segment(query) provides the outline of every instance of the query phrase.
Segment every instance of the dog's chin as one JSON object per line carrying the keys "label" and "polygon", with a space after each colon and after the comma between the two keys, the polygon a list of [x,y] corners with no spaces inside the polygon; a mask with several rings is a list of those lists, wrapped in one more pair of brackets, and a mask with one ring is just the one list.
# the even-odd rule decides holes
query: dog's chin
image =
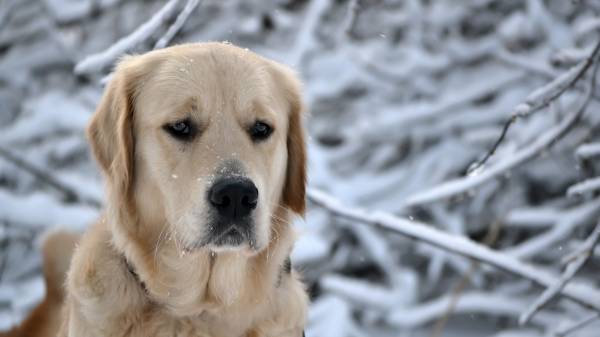
{"label": "dog's chin", "polygon": [[243,233],[233,229],[219,235],[210,235],[202,240],[201,239],[201,244],[195,245],[195,248],[201,250],[207,250],[213,253],[224,253],[228,252],[239,253],[248,256],[252,256],[258,254],[262,248],[262,245],[258,245],[253,233]]}
{"label": "dog's chin", "polygon": [[234,229],[232,229],[220,235],[211,238],[207,246],[211,251],[219,252],[226,251],[233,251],[244,250],[251,247],[251,242],[249,238],[245,235]]}

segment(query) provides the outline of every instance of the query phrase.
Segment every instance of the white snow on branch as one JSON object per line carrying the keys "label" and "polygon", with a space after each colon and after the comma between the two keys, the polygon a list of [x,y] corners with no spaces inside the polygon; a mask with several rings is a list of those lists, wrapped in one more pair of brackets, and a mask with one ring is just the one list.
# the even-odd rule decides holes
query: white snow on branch
{"label": "white snow on branch", "polygon": [[200,0],[188,0],[184,8],[177,17],[175,21],[169,28],[165,34],[155,43],[154,49],[160,49],[166,47],[180,30],[196,7],[200,4]]}
{"label": "white snow on branch", "polygon": [[567,193],[568,196],[580,195],[600,190],[600,177],[596,177],[587,179],[568,188]]}
{"label": "white snow on branch", "polygon": [[598,223],[593,232],[584,243],[579,251],[579,256],[567,265],[567,266],[559,281],[558,281],[552,286],[546,289],[542,294],[519,318],[519,324],[524,325],[532,318],[534,314],[542,308],[559,293],[589,259],[593,252],[600,238],[600,223]]}
{"label": "white snow on branch", "polygon": [[589,324],[599,319],[600,319],[600,313],[594,312],[579,320],[575,322],[562,327],[558,329],[554,332],[554,336],[559,337],[563,337],[568,335],[579,329],[580,329]]}
{"label": "white snow on branch", "polygon": [[504,160],[498,162],[486,169],[483,167],[469,175],[440,184],[432,188],[408,197],[404,204],[405,207],[428,203],[453,196],[459,194],[467,192],[494,178],[503,174],[511,169],[524,163],[538,155],[562,137],[580,118],[588,104],[592,93],[592,85],[589,85],[587,91],[580,100],[579,104],[575,107],[573,112],[562,120],[558,125],[545,132],[529,145],[517,151]]}
{"label": "white snow on branch", "polygon": [[75,73],[82,74],[96,72],[111,64],[117,59],[125,53],[129,51],[143,41],[147,39],[163,24],[172,16],[175,11],[180,0],[169,0],[166,4],[145,23],[129,35],[121,39],[104,51],[93,55],[88,56],[78,63],[75,67]]}
{"label": "white snow on branch", "polygon": [[563,240],[567,239],[570,234],[575,230],[583,225],[595,222],[600,213],[600,199],[596,199],[565,211],[556,217],[556,222],[545,232],[504,250],[508,254],[516,258],[523,259],[530,258],[544,252],[553,245]]}
{"label": "white snow on branch", "polygon": [[552,101],[558,97],[577,82],[591,66],[600,50],[600,41],[599,41],[587,58],[558,77],[546,85],[534,91],[526,98],[525,103],[521,104],[515,108],[514,114],[520,117],[525,117],[538,110],[546,106]]}
{"label": "white snow on branch", "polygon": [[[494,293],[478,292],[474,291],[461,294],[454,307],[453,313],[458,314],[467,314],[471,313],[478,314],[485,314],[497,317],[506,317],[517,318],[522,308],[526,303],[522,298]],[[402,308],[394,308],[386,317],[385,322],[393,326],[406,328],[424,325],[446,315],[449,304],[452,300],[452,295],[445,295],[441,297],[418,305],[414,307]],[[556,313],[543,313],[535,322],[544,325],[549,325],[559,319],[560,315]]]}
{"label": "white snow on branch", "polygon": [[325,0],[315,0],[310,2],[308,7],[305,21],[303,22],[292,47],[287,57],[288,58],[287,63],[294,67],[300,67],[306,53],[310,50],[315,47],[316,41],[314,37],[314,33],[320,22],[325,12],[331,5],[329,1]]}
{"label": "white snow on branch", "polygon": [[[557,276],[541,268],[520,261],[508,255],[490,249],[464,237],[445,233],[426,224],[399,218],[384,212],[369,212],[355,207],[351,208],[343,205],[337,200],[323,192],[315,189],[309,189],[309,197],[311,201],[338,216],[391,231],[432,245],[450,252],[473,259],[529,280],[543,287],[551,287],[555,282]],[[560,291],[562,295],[589,308],[600,311],[600,291],[586,284],[571,282]]]}
{"label": "white snow on branch", "polygon": [[586,159],[597,156],[600,156],[600,143],[587,143],[589,144],[584,144],[578,147],[575,153],[577,157],[584,159]]}

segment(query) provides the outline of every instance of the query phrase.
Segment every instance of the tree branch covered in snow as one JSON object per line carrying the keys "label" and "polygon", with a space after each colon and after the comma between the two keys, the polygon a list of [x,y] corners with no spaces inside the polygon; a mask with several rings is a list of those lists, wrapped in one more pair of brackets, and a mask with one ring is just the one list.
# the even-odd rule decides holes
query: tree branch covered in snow
{"label": "tree branch covered in snow", "polygon": [[[75,65],[75,72],[79,74],[97,72],[110,65],[117,59],[125,53],[130,51],[140,43],[150,37],[175,11],[180,0],[169,0],[151,19],[127,36],[121,39],[104,51],[87,57]],[[165,36],[169,40],[177,32],[176,28],[171,34],[169,30]]]}
{"label": "tree branch covered in snow", "polygon": [[194,10],[199,4],[201,0],[188,0],[185,6],[178,16],[174,23],[170,26],[166,33],[155,43],[154,49],[158,49],[166,47],[171,41],[176,34],[177,34]]}
{"label": "tree branch covered in snow", "polygon": [[588,260],[592,254],[596,245],[600,239],[600,222],[589,237],[582,246],[580,251],[578,251],[578,256],[568,263],[563,274],[561,275],[560,280],[550,287],[545,290],[540,297],[519,317],[519,324],[524,325],[543,307],[559,293],[575,275]]}
{"label": "tree branch covered in snow", "polygon": [[[370,224],[432,245],[456,254],[473,259],[526,279],[545,287],[551,287],[554,283],[555,276],[542,269],[521,262],[505,254],[493,251],[486,247],[469,240],[462,236],[456,236],[439,231],[425,224],[399,218],[383,212],[367,212],[361,209],[345,207],[336,200],[322,192],[314,189],[309,191],[310,200],[334,214],[357,222]],[[577,284],[571,283],[559,291],[562,295],[582,305],[600,312],[600,291],[583,284]]]}
{"label": "tree branch covered in snow", "polygon": [[[486,155],[479,161],[475,163],[468,169],[467,174],[474,172],[484,165],[488,160],[496,151],[498,147],[502,142],[511,125],[516,122],[518,117],[526,117],[532,113],[541,109],[546,106],[559,97],[568,89],[574,86],[583,76],[593,63],[600,49],[600,39],[591,54],[583,61],[579,64],[555,79],[547,85],[536,90],[527,97],[526,102],[517,106],[514,111],[510,119],[505,123],[500,136]],[[592,89],[590,94],[594,94]]]}
{"label": "tree branch covered in snow", "polygon": [[[600,263],[600,247],[589,248],[600,214],[600,90],[591,86],[598,61],[600,4],[595,1],[536,0],[526,1],[486,0],[444,1],[344,0],[340,1],[180,0],[8,0],[0,5],[0,261],[0,330],[17,323],[43,295],[39,254],[34,243],[46,229],[57,225],[82,230],[98,216],[103,184],[84,137],[84,129],[104,90],[98,78],[106,78],[118,57],[185,42],[228,41],[293,67],[302,79],[306,100],[311,204],[305,221],[296,223],[300,236],[292,257],[313,295],[306,336],[348,337],[412,335],[478,337],[541,337],[571,334],[578,337],[596,337],[599,327],[597,270]],[[533,314],[530,323],[519,325],[519,316]],[[495,241],[485,240],[489,232],[495,232]]]}
{"label": "tree branch covered in snow", "polygon": [[514,153],[508,158],[486,169],[482,167],[496,151],[506,134],[510,125],[516,121],[518,117],[525,117],[545,106],[551,101],[556,98],[583,76],[585,72],[593,62],[597,62],[597,54],[600,49],[600,41],[592,53],[584,62],[568,72],[546,86],[537,90],[529,96],[525,103],[526,107],[522,105],[518,106],[510,119],[503,128],[500,136],[488,154],[480,161],[468,169],[466,177],[447,182],[427,191],[422,192],[411,197],[405,202],[405,206],[412,206],[437,200],[466,192],[515,167],[522,164],[538,155],[561,138],[579,119],[590,101],[595,86],[591,83],[580,103],[573,108],[573,113],[564,119],[559,125],[543,134],[529,146]]}
{"label": "tree branch covered in snow", "polygon": [[37,167],[12,153],[4,148],[0,147],[0,157],[32,175],[41,182],[55,189],[62,194],[65,202],[71,202],[87,204],[99,209],[101,206],[101,202],[97,200],[80,194],[77,189],[66,186],[66,185],[51,174]]}

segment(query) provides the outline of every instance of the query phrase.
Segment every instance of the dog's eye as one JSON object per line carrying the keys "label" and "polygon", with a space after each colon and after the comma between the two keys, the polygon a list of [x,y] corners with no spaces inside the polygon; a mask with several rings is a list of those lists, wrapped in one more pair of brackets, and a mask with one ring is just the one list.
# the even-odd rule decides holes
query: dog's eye
{"label": "dog's eye", "polygon": [[249,132],[251,136],[254,141],[260,141],[265,139],[269,137],[271,134],[273,130],[271,126],[270,126],[264,122],[260,121],[256,121],[252,127],[251,127]]}
{"label": "dog's eye", "polygon": [[191,140],[194,136],[196,132],[196,127],[189,119],[185,119],[164,125],[163,129],[176,139],[186,141]]}

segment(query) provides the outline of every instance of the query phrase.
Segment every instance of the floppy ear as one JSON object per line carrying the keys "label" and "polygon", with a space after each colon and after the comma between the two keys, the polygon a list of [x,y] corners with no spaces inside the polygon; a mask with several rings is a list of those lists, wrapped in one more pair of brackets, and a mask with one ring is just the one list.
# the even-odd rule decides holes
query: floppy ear
{"label": "floppy ear", "polygon": [[289,116],[287,140],[287,149],[288,155],[287,168],[285,182],[282,194],[282,201],[284,205],[299,215],[304,215],[306,204],[306,182],[307,178],[306,165],[306,149],[303,118],[304,107],[301,96],[301,85],[293,72],[285,67],[275,64],[276,73],[275,77],[277,86],[280,86],[289,104]]}
{"label": "floppy ear", "polygon": [[128,208],[133,207],[132,198],[132,190],[134,170],[134,146],[133,123],[134,114],[133,103],[133,98],[136,82],[128,68],[129,58],[120,63],[108,85],[87,130],[88,138],[91,144],[92,151],[109,183],[109,192]]}

